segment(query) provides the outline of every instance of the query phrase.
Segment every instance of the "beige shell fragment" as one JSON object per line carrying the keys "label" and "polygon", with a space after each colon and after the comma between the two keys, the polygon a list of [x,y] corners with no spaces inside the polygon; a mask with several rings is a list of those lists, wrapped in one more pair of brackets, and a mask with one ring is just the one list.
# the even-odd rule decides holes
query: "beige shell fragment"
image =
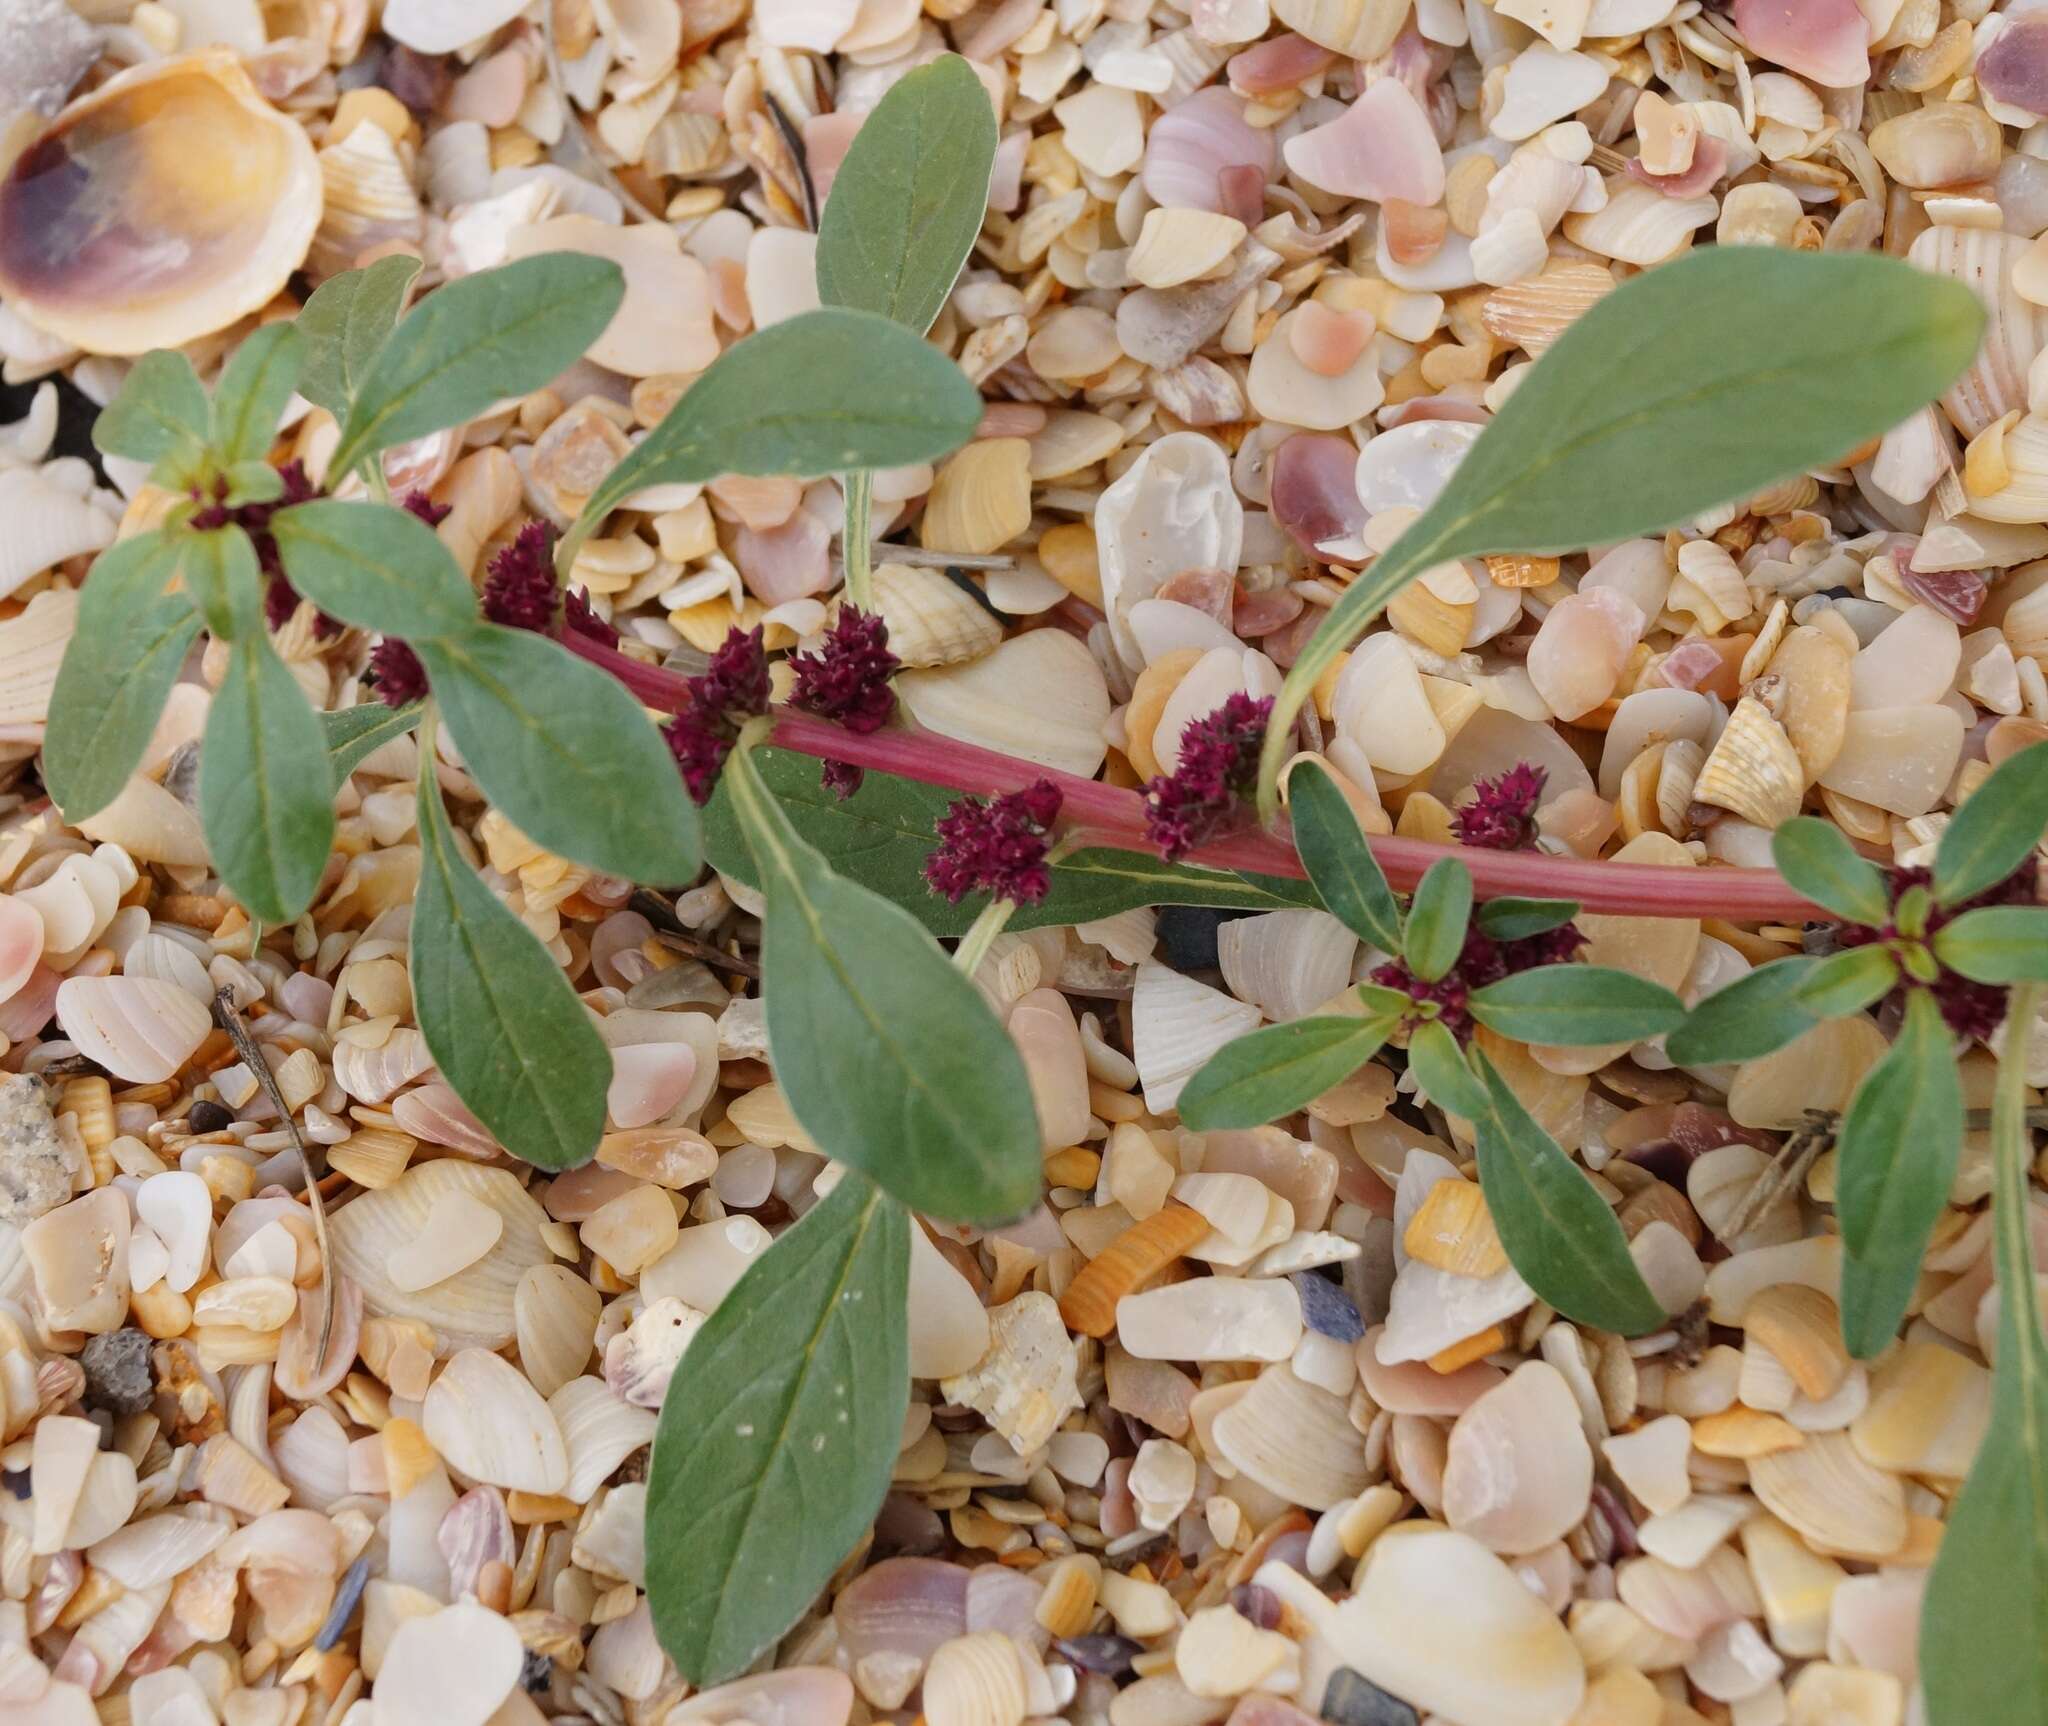
{"label": "beige shell fragment", "polygon": [[1349,59],[1372,60],[1390,49],[1409,11],[1407,0],[1276,0],[1271,9],[1275,18],[1309,40]]}
{"label": "beige shell fragment", "polygon": [[2048,311],[2027,302],[2012,286],[2013,269],[2027,254],[2029,240],[1992,229],[1936,225],[1925,230],[1914,240],[1907,257],[1913,265],[1963,283],[1974,291],[1988,314],[1983,339],[1973,361],[1944,395],[1941,402],[1966,438],[1973,437],[2014,408],[2027,407],[2027,372],[2048,337]]}
{"label": "beige shell fragment", "polygon": [[1240,1472],[1287,1501],[1318,1511],[1357,1495],[1370,1481],[1362,1435],[1351,1424],[1345,1402],[1297,1376],[1287,1362],[1268,1365],[1248,1389],[1217,1416],[1211,1429],[1214,1450]]}
{"label": "beige shell fragment", "polygon": [[1798,814],[1805,786],[1803,766],[1785,730],[1760,700],[1752,696],[1740,700],[1700,771],[1692,792],[1694,800],[1730,810],[1765,829],[1774,829]]}
{"label": "beige shell fragment", "polygon": [[971,661],[993,650],[1003,640],[1003,628],[992,613],[941,571],[888,562],[873,570],[874,603],[887,625],[889,649],[906,667],[936,667]]}
{"label": "beige shell fragment", "polygon": [[971,1372],[940,1381],[946,1400],[976,1408],[1021,1456],[1045,1444],[1066,1416],[1081,1406],[1074,1347],[1051,1295],[1029,1290],[989,1312],[991,1339],[989,1351]]}
{"label": "beige shell fragment", "polygon": [[530,1382],[500,1357],[480,1347],[459,1351],[426,1393],[420,1422],[431,1445],[451,1466],[470,1479],[507,1489],[546,1494],[561,1492],[568,1479],[568,1455],[559,1421]]}

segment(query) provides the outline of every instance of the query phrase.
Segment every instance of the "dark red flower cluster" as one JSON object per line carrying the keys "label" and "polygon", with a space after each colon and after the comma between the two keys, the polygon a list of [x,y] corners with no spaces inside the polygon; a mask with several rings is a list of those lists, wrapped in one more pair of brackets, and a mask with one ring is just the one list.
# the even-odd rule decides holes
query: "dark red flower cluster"
{"label": "dark red flower cluster", "polygon": [[1497,941],[1475,926],[1469,929],[1457,961],[1442,977],[1432,982],[1416,976],[1401,958],[1378,965],[1369,977],[1373,984],[1402,992],[1418,1003],[1435,1003],[1440,1021],[1462,1044],[1470,1039],[1473,1027],[1467,1004],[1471,993],[1515,973],[1572,960],[1588,939],[1569,921],[1553,930],[1515,940]]}
{"label": "dark red flower cluster", "polygon": [[554,575],[552,555],[555,535],[550,523],[535,519],[522,528],[514,540],[491,558],[481,592],[483,614],[489,621],[504,626],[546,634],[552,629],[561,597]]}
{"label": "dark red flower cluster", "polygon": [[564,593],[562,620],[565,629],[609,647],[616,647],[620,639],[618,630],[593,610],[586,594],[581,588],[571,588]]}
{"label": "dark red flower cluster", "polygon": [[1548,778],[1545,769],[1523,762],[1494,777],[1474,781],[1471,800],[1452,813],[1452,825],[1460,843],[1467,846],[1507,851],[1531,849],[1537,838],[1535,814]]}
{"label": "dark red flower cluster", "polygon": [[381,700],[392,707],[401,707],[428,694],[428,681],[424,667],[409,644],[397,637],[383,637],[372,651],[365,676]]}
{"label": "dark red flower cluster", "polygon": [[[284,576],[270,522],[277,511],[321,496],[299,460],[291,460],[278,470],[284,488],[275,500],[229,506],[224,500],[226,481],[221,480],[214,500],[195,511],[190,524],[199,531],[212,531],[230,525],[240,526],[251,540],[262,576],[266,577],[265,616],[270,629],[282,628],[295,611],[300,598]],[[322,613],[316,621],[316,633],[323,638],[338,634],[344,626]]]}
{"label": "dark red flower cluster", "polygon": [[[2007,986],[1973,981],[1937,961],[1938,975],[1931,985],[1903,981],[1889,999],[1902,1005],[1905,990],[1925,986],[1933,996],[1949,1028],[1958,1036],[1987,1041],[2006,1017]],[[1953,906],[1932,906],[1919,940],[1926,942],[1947,923],[1966,911],[1995,906],[2031,906],[2038,903],[2036,860],[2030,857],[2016,872],[1983,893]],[[1894,919],[1879,927],[1845,922],[1838,931],[1837,942],[1844,949],[1904,938]],[[1909,889],[1931,885],[1931,872],[1924,868],[1901,868],[1888,872],[1893,910]]]}
{"label": "dark red flower cluster", "polygon": [[924,876],[933,890],[955,903],[978,890],[1025,905],[1038,905],[1051,889],[1048,859],[1052,827],[1062,803],[1062,793],[1049,781],[1042,779],[1019,791],[987,800],[970,797],[958,798],[934,825],[940,844],[924,863]]}
{"label": "dark red flower cluster", "polygon": [[[796,676],[789,704],[798,709],[844,725],[848,730],[865,735],[882,728],[895,714],[897,698],[889,680],[901,662],[889,649],[887,625],[880,615],[843,604],[818,653],[792,654],[789,663]],[[843,800],[859,788],[863,770],[849,763],[826,760],[822,782]]]}
{"label": "dark red flower cluster", "polygon": [[1235,826],[1243,802],[1256,788],[1259,760],[1274,699],[1239,692],[1183,732],[1176,771],[1150,780],[1144,797],[1147,835],[1170,862]]}
{"label": "dark red flower cluster", "polygon": [[688,680],[689,702],[662,729],[692,799],[701,805],[709,801],[720,771],[746,721],[768,711],[770,683],[762,626],[746,633],[733,627],[703,673]]}

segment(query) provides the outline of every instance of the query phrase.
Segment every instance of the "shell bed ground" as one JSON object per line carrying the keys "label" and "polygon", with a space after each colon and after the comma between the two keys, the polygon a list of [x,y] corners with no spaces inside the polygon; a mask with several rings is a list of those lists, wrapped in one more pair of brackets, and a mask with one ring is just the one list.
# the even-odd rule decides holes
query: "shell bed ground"
{"label": "shell bed ground", "polygon": [[[1808,1108],[1838,1108],[1887,1043],[1876,1019],[1845,1019],[1739,1068],[1679,1072],[1650,1044],[1586,1063],[1494,1040],[1493,1059],[1613,1207],[1671,1324],[1632,1341],[1558,1320],[1506,1264],[1454,1125],[1374,1064],[1278,1127],[1195,1135],[1176,1120],[1179,1088],[1232,1035],[1314,1010],[1374,962],[1324,913],[1145,912],[999,938],[977,976],[1027,1060],[1045,1134],[1044,1202],[1011,1229],[914,1233],[910,1411],[892,1489],[870,1536],[756,1674],[693,1696],[653,1636],[640,1517],[656,1409],[690,1385],[689,1337],[753,1259],[810,1204],[822,1162],[778,1094],[743,959],[759,936],[748,892],[709,874],[646,914],[619,882],[543,853],[439,766],[490,885],[555,953],[615,1052],[610,1125],[594,1164],[552,1180],[508,1159],[437,1075],[413,1021],[404,936],[417,869],[415,739],[379,748],[341,789],[338,849],[312,912],[260,939],[209,870],[189,770],[221,661],[196,654],[130,791],[80,832],[41,797],[36,754],[90,560],[152,509],[134,463],[92,461],[85,429],[144,347],[178,343],[209,378],[240,336],[332,274],[397,250],[421,255],[430,285],[550,248],[619,258],[626,302],[597,347],[550,388],[386,457],[390,481],[452,506],[438,533],[472,575],[531,518],[562,525],[722,346],[816,302],[805,211],[892,80],[947,47],[967,55],[996,101],[1002,135],[981,243],[931,333],[987,397],[980,437],[941,465],[876,476],[882,593],[909,717],[929,730],[1126,786],[1174,765],[1184,728],[1235,692],[1272,690],[1354,570],[1432,496],[1534,358],[1620,279],[1708,243],[1887,252],[1972,285],[1990,312],[1983,351],[1950,393],[1873,444],[1648,541],[1432,570],[1318,693],[1308,733],[1380,831],[1440,841],[1472,782],[1526,761],[1544,769],[1547,847],[1686,870],[1767,863],[1770,829],[1803,809],[1885,862],[1924,862],[1956,800],[2048,724],[2048,13],[1958,0],[789,0],[0,0],[0,161],[65,110],[72,192],[0,236],[0,1726],[687,1726],[1018,1726],[1028,1715],[1110,1726],[1903,1726],[1919,1720],[1917,1609],[1948,1509],[1990,1418],[1988,1145],[1972,1133],[1902,1336],[1869,1366],[1841,1349],[1831,1153],[1778,1181]],[[784,650],[820,632],[839,581],[837,483],[724,479],[613,516],[573,572],[637,657],[693,670],[737,622]],[[1795,926],[1589,917],[1597,956],[1696,997],[1802,942]],[[323,1266],[279,1113],[205,1008],[232,989],[323,1172],[335,1264]],[[277,644],[317,705],[355,705],[368,643],[298,616]],[[1134,1232],[1164,1273],[1096,1304],[1067,1299],[1079,1268]],[[274,452],[322,472],[338,430],[299,402]],[[133,66],[177,93],[146,115],[93,97]],[[313,1360],[322,1271],[341,1279],[332,1347]],[[1989,1051],[1959,1057],[1969,1104],[1989,1099]],[[92,209],[122,214],[112,242],[84,244]]]}

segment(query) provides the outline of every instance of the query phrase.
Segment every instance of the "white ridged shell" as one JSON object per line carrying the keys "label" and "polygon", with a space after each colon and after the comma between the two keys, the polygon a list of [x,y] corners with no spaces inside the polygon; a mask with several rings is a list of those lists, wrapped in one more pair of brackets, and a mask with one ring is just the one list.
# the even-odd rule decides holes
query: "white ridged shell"
{"label": "white ridged shell", "polygon": [[161,1082],[176,1074],[205,1038],[211,1023],[206,1009],[178,986],[147,977],[68,978],[57,990],[56,1009],[60,1026],[88,1057],[119,1079],[138,1084]]}

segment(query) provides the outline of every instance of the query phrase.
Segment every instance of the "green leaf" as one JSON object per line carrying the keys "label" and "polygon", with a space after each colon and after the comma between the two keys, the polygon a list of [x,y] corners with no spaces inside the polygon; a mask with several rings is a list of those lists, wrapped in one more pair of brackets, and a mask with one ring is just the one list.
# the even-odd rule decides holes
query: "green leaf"
{"label": "green leaf", "polygon": [[1442,858],[1428,869],[1412,894],[1407,921],[1404,955],[1412,972],[1428,982],[1444,976],[1457,961],[1467,935],[1473,896],[1471,873],[1456,858]]}
{"label": "green leaf", "polygon": [[834,179],[819,225],[815,275],[822,302],[874,312],[922,335],[939,313],[981,228],[997,141],[997,127],[987,91],[964,59],[950,53],[900,78],[864,121]]}
{"label": "green leaf", "polygon": [[1840,1018],[1859,1013],[1889,993],[1899,980],[1899,968],[1891,953],[1883,947],[1874,945],[1844,950],[1820,959],[1793,994],[1796,1007],[1818,1019]]}
{"label": "green leaf", "polygon": [[404,637],[413,642],[467,632],[479,619],[475,593],[432,528],[406,510],[372,502],[318,499],[278,512],[270,523],[287,575],[296,588],[328,614],[355,627]]}
{"label": "green leaf", "polygon": [[1888,922],[1890,898],[1885,874],[1858,853],[1837,826],[1813,817],[1796,817],[1780,825],[1772,834],[1772,855],[1777,868],[1795,890],[1847,920],[1879,927]]}
{"label": "green leaf", "polygon": [[410,973],[419,1028],[441,1074],[507,1151],[528,1162],[554,1171],[581,1165],[592,1156],[604,1126],[611,1062],[609,1052],[561,970],[522,922],[488,890],[458,852],[433,773],[422,773],[418,790],[418,828],[422,857],[410,931]]}
{"label": "green leaf", "polygon": [[800,839],[764,787],[746,750],[727,762],[724,775],[764,880],[763,991],[771,1063],[794,1116],[828,1154],[861,1169],[914,1209],[955,1221],[990,1224],[1017,1217],[1037,1199],[1041,1182],[1039,1130],[1022,1059],[978,991],[908,914],[836,874]]}
{"label": "green leaf", "polygon": [[[836,871],[908,911],[937,937],[960,937],[973,924],[978,908],[971,899],[955,906],[931,891],[921,871],[936,842],[934,824],[960,793],[869,770],[855,795],[843,800],[822,785],[818,759],[792,751],[759,748],[751,754],[760,776],[798,833]],[[1052,865],[1052,892],[1038,906],[1020,906],[1005,927],[1012,931],[1092,921],[1144,905],[1198,905],[1255,912],[1320,905],[1305,881],[1165,863],[1155,856],[1120,849],[1090,848],[1066,856]],[[721,786],[703,812],[706,856],[719,871],[758,889],[760,874],[734,817],[730,794]]]}
{"label": "green leaf", "polygon": [[1475,915],[1481,931],[1497,941],[1522,940],[1561,927],[1579,914],[1581,906],[1575,901],[1504,896],[1481,903]]}
{"label": "green leaf", "polygon": [[162,532],[152,531],[118,542],[98,556],[80,593],[77,627],[66,650],[51,697],[43,755],[44,784],[72,826],[103,808],[121,792],[140,761],[202,621],[183,592],[168,591],[178,571],[179,546]]}
{"label": "green leaf", "polygon": [[1190,1078],[1179,1097],[1178,1108],[1183,1124],[1196,1131],[1257,1127],[1292,1114],[1350,1076],[1378,1051],[1393,1028],[1393,1021],[1383,1016],[1326,1015],[1305,1018],[1256,1030],[1225,1045]]}
{"label": "green leaf", "polygon": [[911,1221],[901,1206],[850,1171],[833,1190],[747,1269],[693,1339],[661,1413],[649,1469],[645,1519],[648,1597],[658,1638],[688,1683],[711,1687],[745,1671],[810,1608],[835,1571],[866,1534],[890,1485],[909,1395],[907,1312]]}
{"label": "green leaf", "polygon": [[92,443],[103,453],[154,464],[170,458],[185,464],[195,463],[203,456],[211,436],[211,408],[190,361],[181,351],[155,350],[140,357],[131,368],[118,394],[99,414],[92,428]]}
{"label": "green leaf", "polygon": [[385,743],[416,730],[425,712],[424,703],[416,702],[395,709],[375,700],[341,711],[319,713],[336,790],[360,764]]}
{"label": "green leaf", "polygon": [[1491,1107],[1487,1091],[1473,1073],[1453,1034],[1439,1022],[1431,1021],[1418,1026],[1411,1032],[1408,1050],[1409,1068],[1430,1099],[1450,1112],[1473,1122],[1484,1118]]}
{"label": "green leaf", "polygon": [[231,525],[214,530],[180,533],[174,537],[180,551],[180,574],[184,585],[214,636],[223,641],[263,632],[263,589],[255,550],[246,533],[239,526]]}
{"label": "green leaf", "polygon": [[1402,942],[1401,915],[1390,885],[1373,854],[1347,799],[1329,774],[1317,763],[1304,761],[1289,780],[1289,813],[1295,845],[1324,905],[1357,936],[1387,954],[1399,954]]}
{"label": "green leaf", "polygon": [[1953,1042],[1931,993],[1918,988],[1909,991],[1904,1018],[1893,1046],[1863,1080],[1844,1115],[1837,1138],[1836,1208],[1845,1250],[1841,1286],[1841,1316],[1844,1341],[1856,1357],[1869,1360],[1890,1345],[1905,1314],[1933,1226],[1942,1214],[1955,1174],[1960,1149],[1962,1098]]}
{"label": "green leaf", "polygon": [[326,866],[334,835],[333,782],[326,769],[324,733],[301,687],[260,630],[234,641],[222,682],[209,707],[199,772],[200,813],[215,869],[252,916],[267,924],[292,923],[310,903]]}
{"label": "green leaf", "polygon": [[1862,441],[1886,431],[1945,389],[1976,352],[1985,314],[1969,289],[1888,258],[1714,246],[1642,273],[1596,303],[1543,356],[1470,450],[1445,489],[1394,545],[1350,585],[1291,669],[1269,723],[1259,799],[1268,817],[1295,717],[1322,674],[1409,581],[1446,560],[1492,553],[1560,554],[1657,530],[1810,467],[1831,463]]}
{"label": "green leaf", "polygon": [[1932,871],[1937,902],[1949,906],[1983,892],[2013,874],[2048,834],[2048,745],[2036,744],[2004,760],[1957,808],[1941,835]]}
{"label": "green leaf", "polygon": [[[1920,1623],[1919,1672],[1930,1720],[1940,1723],[1998,1722],[1998,1726],[2048,1726],[2048,1346],[2040,1322],[2030,1237],[2032,1136],[2024,1125],[2024,1063],[2001,1062],[1993,1102],[1993,1248],[2001,1297],[1990,1416],[1970,1473],[1951,1509],[1928,1582]],[[2032,1022],[2032,991],[2021,991],[2012,1004],[2020,1023]]]}
{"label": "green leaf", "polygon": [[330,278],[311,294],[296,322],[307,349],[298,389],[307,399],[328,410],[339,423],[346,418],[352,399],[398,321],[408,290],[422,268],[420,258],[401,253]]}
{"label": "green leaf", "polygon": [[1796,955],[1768,962],[1697,1002],[1690,1010],[1685,1022],[1666,1037],[1666,1056],[1682,1065],[1698,1066],[1752,1059],[1786,1046],[1820,1021],[1799,1002],[1798,991],[1821,961],[1812,956]]}
{"label": "green leaf", "polygon": [[303,342],[293,322],[277,321],[262,326],[245,338],[222,371],[213,398],[213,448],[222,461],[229,463],[261,461],[267,454],[276,438],[279,423],[295,389],[303,358]]}
{"label": "green leaf", "polygon": [[697,379],[673,409],[607,477],[586,505],[558,554],[559,565],[623,498],[650,485],[703,482],[724,474],[811,476],[932,460],[968,441],[983,411],[979,392],[944,352],[875,313],[827,306],[774,324],[727,350]]}
{"label": "green leaf", "polygon": [[446,284],[422,299],[373,359],[360,382],[328,471],[344,475],[365,457],[397,444],[465,422],[502,400],[537,390],[578,360],[609,324],[624,294],[623,274],[610,260],[564,252],[525,258]]}
{"label": "green leaf", "polygon": [[1685,1007],[1676,994],[1658,984],[1620,970],[1574,963],[1539,966],[1507,977],[1471,993],[1468,1006],[1475,1020],[1504,1035],[1525,1042],[1567,1046],[1631,1043],[1669,1031],[1684,1021]]}
{"label": "green leaf", "polygon": [[1490,1099],[1490,1110],[1475,1119],[1479,1173],[1490,1216],[1513,1266],[1539,1297],[1573,1320],[1627,1336],[1643,1334],[1661,1327],[1667,1317],[1636,1269],[1621,1224],[1585,1176],[1525,1108],[1482,1050],[1472,1055]]}
{"label": "green leaf", "polygon": [[473,778],[525,837],[559,855],[644,884],[687,883],[700,867],[699,820],[665,744],[636,701],[615,680],[543,636],[478,622],[460,635],[414,642],[443,717]]}
{"label": "green leaf", "polygon": [[1986,908],[1962,914],[1935,934],[1931,943],[1935,955],[1947,966],[1977,981],[1998,984],[2048,981],[2048,909],[2015,906]]}

